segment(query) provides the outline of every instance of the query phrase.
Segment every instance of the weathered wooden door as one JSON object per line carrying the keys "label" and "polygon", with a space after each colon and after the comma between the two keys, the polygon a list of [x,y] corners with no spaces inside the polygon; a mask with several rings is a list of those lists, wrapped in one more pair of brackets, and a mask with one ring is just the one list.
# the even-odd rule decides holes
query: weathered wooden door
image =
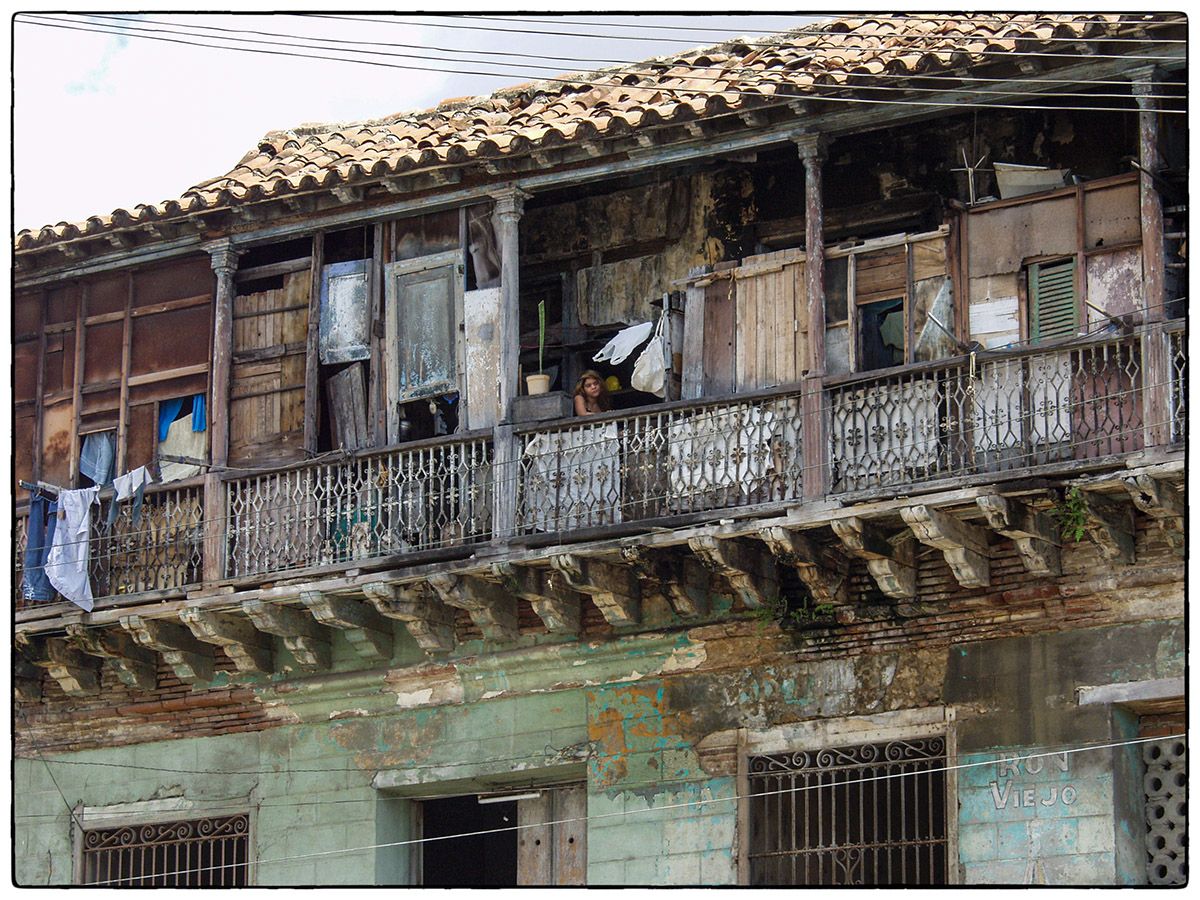
{"label": "weathered wooden door", "polygon": [[746,258],[734,272],[736,305],[735,380],[736,391],[741,392],[798,382],[808,367],[807,324],[807,306],[804,280],[805,266],[803,250],[789,249]]}

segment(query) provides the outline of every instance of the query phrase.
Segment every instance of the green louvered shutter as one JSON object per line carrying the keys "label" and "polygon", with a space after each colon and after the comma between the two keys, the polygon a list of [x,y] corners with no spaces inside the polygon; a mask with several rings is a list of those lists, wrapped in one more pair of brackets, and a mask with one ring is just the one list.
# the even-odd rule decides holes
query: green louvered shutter
{"label": "green louvered shutter", "polygon": [[1075,286],[1075,260],[1068,259],[1050,263],[1036,264],[1029,266],[1029,286],[1032,303],[1031,316],[1031,338],[1036,342],[1075,335],[1079,325]]}

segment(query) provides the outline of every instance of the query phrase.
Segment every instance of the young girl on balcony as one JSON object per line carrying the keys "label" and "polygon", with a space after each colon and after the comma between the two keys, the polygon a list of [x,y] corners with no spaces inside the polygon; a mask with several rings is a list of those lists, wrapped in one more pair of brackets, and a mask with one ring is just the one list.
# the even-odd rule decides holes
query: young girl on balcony
{"label": "young girl on balcony", "polygon": [[611,398],[602,378],[595,370],[586,370],[580,377],[574,389],[574,406],[576,414],[581,416],[609,411],[613,408]]}

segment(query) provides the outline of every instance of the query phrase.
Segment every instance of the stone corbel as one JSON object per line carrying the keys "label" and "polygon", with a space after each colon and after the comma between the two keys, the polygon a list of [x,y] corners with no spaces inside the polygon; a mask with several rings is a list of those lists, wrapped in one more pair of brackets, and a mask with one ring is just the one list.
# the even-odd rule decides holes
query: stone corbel
{"label": "stone corbel", "polygon": [[110,628],[90,628],[77,623],[66,625],[66,632],[71,642],[83,653],[107,660],[123,684],[140,691],[152,691],[156,688],[157,657],[154,653],[137,644],[127,632]]}
{"label": "stone corbel", "polygon": [[258,630],[249,621],[228,613],[207,611],[197,608],[187,608],[180,611],[180,618],[200,641],[220,646],[232,660],[239,671],[269,674],[273,671],[273,648],[271,639]]}
{"label": "stone corbel", "polygon": [[369,601],[383,617],[401,620],[420,648],[429,654],[449,652],[454,646],[454,615],[451,609],[442,603],[431,598],[422,585],[402,586],[387,582],[371,582],[363,585],[363,592]]}
{"label": "stone corbel", "polygon": [[1021,501],[996,495],[976,497],[976,504],[984,514],[989,526],[1000,534],[1013,540],[1026,570],[1032,574],[1058,577],[1061,573],[1061,542],[1059,530],[1050,515],[1032,508]]}
{"label": "stone corbel", "polygon": [[960,584],[965,587],[986,587],[990,585],[990,556],[987,531],[979,526],[964,522],[949,513],[922,505],[901,509],[901,515],[919,541],[942,551],[947,563]]}
{"label": "stone corbel", "polygon": [[44,668],[60,686],[64,693],[70,696],[87,696],[99,693],[101,660],[85,654],[71,646],[62,638],[30,635],[18,632],[16,638],[18,645],[22,647],[26,656],[34,665]]}
{"label": "stone corbel", "polygon": [[445,573],[428,576],[428,582],[444,603],[450,606],[466,610],[482,633],[485,640],[500,643],[515,641],[519,635],[517,609],[517,598],[499,585],[471,577]]}
{"label": "stone corbel", "polygon": [[659,593],[666,598],[677,615],[683,618],[697,618],[707,614],[709,607],[709,571],[693,556],[651,551],[640,545],[633,545],[622,548],[622,556],[632,567],[641,584],[642,597]]}
{"label": "stone corbel", "polygon": [[581,627],[581,610],[582,600],[578,592],[569,587],[560,573],[552,570],[513,565],[509,563],[496,563],[491,566],[491,574],[508,591],[514,595],[529,602],[549,632],[557,634],[578,635]]}
{"label": "stone corbel", "polygon": [[299,598],[317,622],[342,631],[345,638],[360,659],[369,662],[380,662],[390,660],[393,652],[392,626],[365,601],[310,590],[300,592]]}
{"label": "stone corbel", "polygon": [[551,564],[562,576],[570,587],[589,595],[609,623],[613,625],[632,625],[640,622],[640,587],[635,575],[629,568],[589,558],[579,557],[573,554],[561,554],[551,557]]}
{"label": "stone corbel", "polygon": [[252,598],[242,602],[242,609],[254,627],[267,634],[280,636],[302,670],[310,672],[328,670],[332,663],[331,647],[328,632],[314,621],[310,615],[280,604]]}
{"label": "stone corbel", "polygon": [[866,561],[868,569],[883,594],[896,599],[909,599],[916,596],[915,537],[908,529],[889,539],[875,524],[857,517],[832,520],[831,528],[851,554]]}
{"label": "stone corbel", "polygon": [[832,562],[827,558],[834,554],[821,551],[802,533],[781,527],[768,527],[760,530],[759,535],[779,562],[793,567],[809,592],[815,604],[840,606],[847,603],[848,562],[839,555]]}
{"label": "stone corbel", "polygon": [[710,536],[700,536],[689,539],[690,548],[709,571],[724,578],[736,596],[740,598],[745,607],[755,609],[774,606],[779,598],[779,580],[774,559],[765,549],[735,540],[723,540]]}
{"label": "stone corbel", "polygon": [[1169,484],[1154,478],[1146,473],[1124,478],[1125,485],[1136,507],[1157,522],[1165,539],[1175,552],[1182,557],[1186,546],[1186,534],[1184,528],[1185,505],[1181,495]]}
{"label": "stone corbel", "polygon": [[135,615],[120,618],[120,625],[141,645],[160,653],[179,679],[186,683],[211,682],[214,674],[213,651],[211,647],[202,643],[184,626],[166,621],[148,619]]}
{"label": "stone corbel", "polygon": [[1133,507],[1090,491],[1079,492],[1087,512],[1086,530],[1099,548],[1102,556],[1108,560],[1130,565],[1135,562],[1135,532]]}
{"label": "stone corbel", "polygon": [[15,658],[13,668],[13,685],[14,695],[17,701],[30,703],[40,701],[42,694],[41,686],[43,673],[41,669],[35,665],[28,659],[20,655]]}

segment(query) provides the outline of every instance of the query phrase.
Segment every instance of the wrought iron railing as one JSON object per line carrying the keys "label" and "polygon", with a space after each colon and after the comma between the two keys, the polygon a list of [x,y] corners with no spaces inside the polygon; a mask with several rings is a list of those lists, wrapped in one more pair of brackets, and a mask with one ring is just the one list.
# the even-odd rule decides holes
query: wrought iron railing
{"label": "wrought iron railing", "polygon": [[117,503],[116,518],[112,525],[108,525],[110,499],[103,500],[92,521],[89,569],[94,597],[101,597],[177,588],[202,582],[204,496],[202,484],[175,486],[167,485],[146,488],[144,500],[139,510],[133,499]]}
{"label": "wrought iron railing", "polygon": [[1185,439],[1187,422],[1187,364],[1188,350],[1185,323],[1179,321],[1168,333],[1170,379],[1171,443],[1179,443]]}
{"label": "wrought iron railing", "polygon": [[[159,590],[180,588],[202,582],[203,569],[203,524],[204,506],[203,485],[194,483],[189,485],[166,485],[147,488],[140,508],[131,500],[117,503],[115,519],[109,524],[110,504],[114,503],[110,492],[101,495],[100,505],[93,508],[89,537],[88,572],[93,599]],[[25,550],[28,543],[28,510],[15,519],[15,568],[14,591],[17,609],[31,608],[42,601],[24,599],[23,587]]]}
{"label": "wrought iron railing", "polygon": [[81,844],[81,883],[109,887],[244,887],[249,882],[249,815],[240,815],[160,823],[139,824],[84,831]]}
{"label": "wrought iron railing", "polygon": [[227,552],[224,569],[227,577],[269,573],[488,540],[491,535],[492,503],[492,450],[490,436],[476,435],[440,438],[386,451],[235,478],[226,483]]}
{"label": "wrought iron railing", "polygon": [[626,414],[611,414],[526,430],[519,434],[517,528],[520,533],[558,532],[703,511],[798,499],[801,495],[801,397],[798,391],[747,398],[665,404],[658,408]]}
{"label": "wrought iron railing", "polygon": [[831,437],[830,482],[834,493],[859,491],[957,476],[1004,471],[1060,462],[1101,458],[1141,450],[1143,439],[1141,348],[1136,337],[1106,337],[1079,343],[1015,352],[992,352],[845,381],[827,390]]}

